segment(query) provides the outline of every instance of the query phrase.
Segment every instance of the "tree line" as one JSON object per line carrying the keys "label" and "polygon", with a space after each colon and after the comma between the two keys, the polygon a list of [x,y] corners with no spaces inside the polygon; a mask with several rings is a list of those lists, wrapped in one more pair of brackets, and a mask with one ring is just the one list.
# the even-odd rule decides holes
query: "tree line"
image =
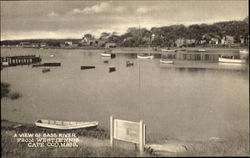
{"label": "tree line", "polygon": [[[88,33],[82,37],[89,40],[96,40],[115,43],[119,46],[124,47],[135,47],[142,46],[146,47],[151,45],[152,46],[174,46],[177,39],[187,39],[195,41],[194,43],[198,45],[202,39],[208,42],[208,41],[213,38],[221,39],[226,36],[232,36],[235,43],[239,43],[242,38],[246,40],[249,38],[249,26],[248,22],[249,20],[247,16],[244,20],[240,21],[235,21],[219,22],[212,24],[194,24],[189,26],[179,25],[175,25],[159,27],[153,27],[149,30],[145,28],[141,28],[131,27],[127,29],[126,33],[119,35],[115,32],[111,33],[103,32],[97,40],[92,34]],[[41,42],[46,42],[48,46],[60,47],[60,43],[63,43],[68,40],[74,42],[79,42],[83,39],[59,39],[55,40],[49,39],[39,40],[36,39],[32,40],[13,40],[1,41],[1,45],[18,45],[19,43],[24,41],[32,43]]]}

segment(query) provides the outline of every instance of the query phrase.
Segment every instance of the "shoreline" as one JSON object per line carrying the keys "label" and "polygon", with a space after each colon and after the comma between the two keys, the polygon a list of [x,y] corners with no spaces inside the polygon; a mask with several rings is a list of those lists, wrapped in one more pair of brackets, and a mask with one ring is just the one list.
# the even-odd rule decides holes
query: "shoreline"
{"label": "shoreline", "polygon": [[[123,144],[119,144],[114,150],[110,147],[109,142],[109,132],[105,130],[97,128],[93,129],[65,130],[58,130],[41,128],[36,126],[32,124],[19,123],[1,119],[1,135],[3,139],[2,143],[3,155],[14,157],[17,157],[21,155],[26,156],[36,157],[42,154],[47,157],[52,154],[58,158],[58,155],[65,156],[71,156],[80,155],[82,156],[93,157],[106,155],[106,157],[120,156],[124,157],[139,156],[133,145]],[[249,138],[248,134],[246,135],[239,134],[239,136],[226,140],[222,140],[218,138],[214,138],[210,140],[206,141],[193,142],[185,141],[180,141],[172,139],[170,140],[166,140],[163,142],[145,144],[144,156],[150,157],[167,156],[249,156]],[[23,146],[25,144],[15,142],[13,135],[16,133],[28,133],[32,134],[39,133],[52,134],[59,133],[74,133],[74,131],[79,139],[79,146],[75,149],[71,148],[50,147],[40,148],[31,148]],[[17,151],[14,154],[7,152],[13,150]],[[35,149],[37,154],[32,153]],[[22,145],[22,150],[18,149]],[[76,155],[70,155],[74,153]],[[45,149],[48,148],[49,150]]]}

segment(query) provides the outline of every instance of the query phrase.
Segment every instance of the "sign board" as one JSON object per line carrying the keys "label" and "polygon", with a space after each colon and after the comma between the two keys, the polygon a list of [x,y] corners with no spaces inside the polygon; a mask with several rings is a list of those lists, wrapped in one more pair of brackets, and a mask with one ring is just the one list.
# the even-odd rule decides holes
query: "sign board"
{"label": "sign board", "polygon": [[135,122],[117,119],[113,119],[115,118],[112,115],[110,118],[110,143],[112,148],[114,144],[114,139],[119,140],[120,140],[137,144],[139,144],[139,147],[141,156],[143,155],[145,142],[145,125],[142,120],[139,122]]}
{"label": "sign board", "polygon": [[139,130],[140,132],[140,123],[136,122],[126,121],[124,120],[114,119],[114,139],[116,139],[120,140],[134,143],[139,144],[140,135]]}

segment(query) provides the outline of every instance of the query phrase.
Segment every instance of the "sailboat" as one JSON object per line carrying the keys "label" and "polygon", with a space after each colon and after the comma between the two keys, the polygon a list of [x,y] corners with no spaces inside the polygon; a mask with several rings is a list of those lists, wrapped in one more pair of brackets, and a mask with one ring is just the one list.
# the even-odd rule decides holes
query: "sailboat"
{"label": "sailboat", "polygon": [[174,63],[173,60],[167,59],[169,58],[163,58],[163,56],[160,60],[160,63],[165,64],[173,64]]}
{"label": "sailboat", "polygon": [[[145,53],[141,54],[137,54],[137,58],[140,59],[153,59],[154,57],[152,54],[148,53]],[[149,49],[149,52],[151,47],[150,46],[151,39],[150,39],[148,51]],[[154,35],[155,34],[151,35],[154,36]]]}
{"label": "sailboat", "polygon": [[137,54],[137,58],[140,59],[153,59],[154,57],[154,56],[147,53],[142,53],[144,54]]}

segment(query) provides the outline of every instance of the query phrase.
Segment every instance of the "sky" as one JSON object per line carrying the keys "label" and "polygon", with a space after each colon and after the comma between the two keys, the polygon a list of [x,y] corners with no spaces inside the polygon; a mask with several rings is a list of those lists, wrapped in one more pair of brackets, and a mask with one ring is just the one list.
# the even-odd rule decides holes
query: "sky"
{"label": "sky", "polygon": [[133,0],[123,1],[119,0],[107,1],[109,0],[75,1],[50,1],[1,1],[1,40],[35,39],[41,39],[82,38],[87,33],[92,33],[97,39],[102,32],[117,32],[119,35],[125,33],[129,27],[138,27],[150,29],[153,27],[167,26],[177,24],[183,24],[187,26],[193,24],[199,24],[203,23],[210,24],[221,21],[242,20],[248,16],[248,0],[214,0],[210,1],[202,0],[158,0],[160,1],[146,0],[141,1]]}

